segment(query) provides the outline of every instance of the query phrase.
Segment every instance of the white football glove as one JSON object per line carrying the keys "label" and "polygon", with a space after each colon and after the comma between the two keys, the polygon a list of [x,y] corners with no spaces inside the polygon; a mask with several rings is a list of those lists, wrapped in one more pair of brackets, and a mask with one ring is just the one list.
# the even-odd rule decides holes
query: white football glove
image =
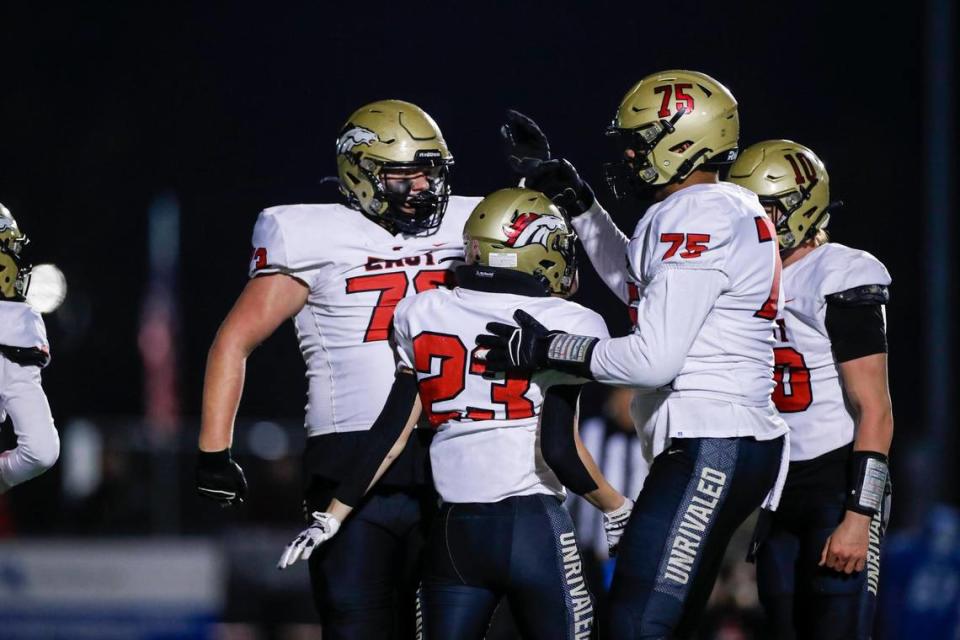
{"label": "white football glove", "polygon": [[308,528],[303,531],[290,543],[286,547],[277,565],[278,569],[284,569],[292,565],[299,559],[308,560],[314,549],[321,544],[334,536],[340,528],[340,521],[330,513],[316,511],[311,514],[313,522]]}
{"label": "white football glove", "polygon": [[608,547],[608,553],[610,557],[615,557],[618,546],[628,522],[634,506],[634,501],[625,497],[623,505],[615,510],[603,513],[603,525],[606,536]]}

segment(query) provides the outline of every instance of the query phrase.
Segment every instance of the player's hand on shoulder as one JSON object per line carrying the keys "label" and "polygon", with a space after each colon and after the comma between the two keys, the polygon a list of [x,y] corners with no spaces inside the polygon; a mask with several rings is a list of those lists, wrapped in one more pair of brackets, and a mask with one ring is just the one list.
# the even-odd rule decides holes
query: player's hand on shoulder
{"label": "player's hand on shoulder", "polygon": [[528,374],[545,369],[553,369],[591,380],[590,364],[593,348],[598,341],[596,337],[577,335],[548,329],[524,310],[517,310],[514,314],[515,325],[496,322],[487,323],[486,328],[492,333],[479,335],[476,339],[477,346],[488,348],[485,358],[487,376],[503,372],[519,372]]}
{"label": "player's hand on shoulder", "polygon": [[624,502],[620,507],[612,511],[603,513],[603,524],[608,546],[608,553],[611,558],[616,555],[619,544],[628,522],[634,506],[634,501],[625,497]]}
{"label": "player's hand on shoulder", "polygon": [[497,322],[489,322],[485,328],[492,333],[479,335],[476,340],[477,345],[488,349],[484,359],[487,371],[493,373],[513,371],[530,372],[543,368],[547,365],[547,348],[550,337],[555,335],[524,310],[517,310],[514,315],[517,325],[513,325]]}
{"label": "player's hand on shoulder", "polygon": [[340,521],[330,513],[316,511],[311,514],[312,523],[287,545],[277,565],[278,569],[284,569],[290,566],[300,559],[308,560],[316,547],[333,537],[340,528]]}
{"label": "player's hand on shoulder", "polygon": [[224,507],[243,502],[248,489],[244,474],[240,466],[232,459],[230,449],[229,448],[216,452],[199,452],[196,471],[196,489],[201,496],[216,501]]}

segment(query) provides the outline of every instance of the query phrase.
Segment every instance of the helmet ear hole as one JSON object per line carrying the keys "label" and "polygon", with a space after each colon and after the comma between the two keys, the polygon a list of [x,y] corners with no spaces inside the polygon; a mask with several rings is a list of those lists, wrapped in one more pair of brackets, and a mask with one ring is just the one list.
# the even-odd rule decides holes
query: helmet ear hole
{"label": "helmet ear hole", "polygon": [[546,269],[549,269],[553,267],[556,263],[552,260],[544,259],[539,262],[539,265]]}

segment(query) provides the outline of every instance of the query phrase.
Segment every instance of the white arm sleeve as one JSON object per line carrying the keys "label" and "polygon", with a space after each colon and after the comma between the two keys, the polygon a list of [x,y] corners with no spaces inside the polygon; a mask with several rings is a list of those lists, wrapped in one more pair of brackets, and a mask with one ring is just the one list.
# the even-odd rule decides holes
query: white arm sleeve
{"label": "white arm sleeve", "polygon": [[609,215],[596,200],[590,209],[572,220],[572,224],[594,268],[613,293],[624,302],[628,302],[626,260],[626,255],[629,238],[618,228]]}
{"label": "white arm sleeve", "polygon": [[686,357],[707,316],[727,283],[727,277],[722,271],[711,269],[684,269],[664,265],[647,287],[638,307],[638,322],[633,332],[629,336],[598,341],[591,358],[591,371],[597,381],[607,384],[648,388],[658,388],[671,382],[681,371]]}

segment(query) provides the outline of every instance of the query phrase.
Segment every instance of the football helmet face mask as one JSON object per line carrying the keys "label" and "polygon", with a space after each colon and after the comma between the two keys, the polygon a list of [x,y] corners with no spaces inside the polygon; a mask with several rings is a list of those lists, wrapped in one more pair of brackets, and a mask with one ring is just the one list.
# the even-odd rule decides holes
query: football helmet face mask
{"label": "football helmet face mask", "polygon": [[350,206],[393,231],[413,235],[428,235],[439,229],[450,195],[449,173],[454,161],[438,127],[431,117],[416,105],[398,100],[382,100],[364,106],[352,114],[341,130],[337,140],[337,162],[339,186]]}
{"label": "football helmet face mask", "polygon": [[644,195],[649,191],[684,179],[700,166],[729,164],[736,159],[739,134],[739,118],[736,100],[726,87],[706,74],[692,71],[672,70],[652,74],[642,79],[627,92],[606,134],[617,143],[621,160],[604,165],[605,180],[619,199],[629,194]]}
{"label": "football helmet face mask", "polygon": [[31,266],[23,261],[22,252],[29,242],[27,236],[20,231],[16,222],[8,210],[0,203],[0,300],[24,301],[29,287]]}
{"label": "football helmet face mask", "polygon": [[829,177],[824,164],[811,149],[803,145],[784,139],[762,141],[748,147],[731,167],[727,180],[755,192],[775,225],[781,250],[795,249],[828,225],[831,210],[841,203],[830,203]]}
{"label": "football helmet face mask", "polygon": [[475,208],[465,225],[463,233],[466,263],[492,267],[513,269],[530,275],[539,280],[550,293],[565,297],[573,294],[577,285],[577,262],[575,248],[576,236],[561,212],[548,197],[537,191],[521,188],[500,189],[483,199]]}

